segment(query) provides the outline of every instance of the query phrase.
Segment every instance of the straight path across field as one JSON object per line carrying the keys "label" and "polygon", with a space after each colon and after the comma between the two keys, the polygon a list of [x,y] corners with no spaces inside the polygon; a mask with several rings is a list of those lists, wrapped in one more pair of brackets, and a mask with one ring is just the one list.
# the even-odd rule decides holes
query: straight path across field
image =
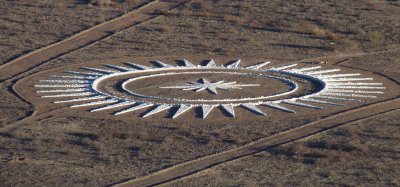
{"label": "straight path across field", "polygon": [[90,28],[61,41],[50,45],[27,54],[5,64],[0,67],[0,82],[14,77],[19,74],[27,71],[48,61],[52,60],[70,52],[74,51],[110,36],[119,31],[144,22],[152,19],[158,16],[157,11],[164,10],[170,10],[177,7],[186,1],[182,0],[168,1],[156,0],[150,2],[139,8],[124,15]]}
{"label": "straight path across field", "polygon": [[269,137],[263,138],[240,147],[212,155],[207,156],[180,164],[171,167],[140,178],[131,180],[115,185],[117,187],[152,186],[161,184],[180,178],[190,175],[211,167],[222,163],[240,158],[266,150],[277,146],[283,144],[311,136],[344,124],[395,110],[400,108],[400,99],[398,96],[397,98],[361,107],[351,110],[339,113],[293,129]]}

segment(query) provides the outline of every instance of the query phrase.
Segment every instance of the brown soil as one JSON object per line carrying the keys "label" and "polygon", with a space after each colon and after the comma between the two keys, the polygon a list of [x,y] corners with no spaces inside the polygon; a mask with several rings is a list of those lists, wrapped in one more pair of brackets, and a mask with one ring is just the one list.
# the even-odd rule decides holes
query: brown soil
{"label": "brown soil", "polygon": [[[365,181],[378,185],[397,185],[396,180],[389,181],[386,177],[374,177],[368,176],[397,176],[398,157],[396,145],[399,138],[395,136],[398,112],[385,113],[399,108],[398,98],[400,77],[399,70],[399,4],[394,1],[295,1],[191,1],[181,5],[181,1],[155,1],[138,9],[146,1],[113,1],[115,5],[105,6],[87,6],[88,1],[68,1],[56,3],[52,1],[5,1],[2,11],[2,30],[0,38],[9,38],[8,44],[1,47],[2,51],[0,73],[0,130],[0,182],[3,186],[107,186],[133,179],[130,184],[162,184],[181,177],[187,177],[165,185],[180,186],[262,185],[352,185],[351,177],[343,179],[344,175],[359,176]],[[243,65],[249,65],[262,60],[271,60],[275,66],[297,62],[300,66],[321,65],[327,68],[339,68],[346,72],[357,72],[383,83],[388,89],[376,99],[367,99],[363,102],[345,102],[346,107],[333,106],[321,111],[294,107],[298,114],[290,114],[267,108],[262,108],[269,116],[257,116],[242,108],[236,109],[236,119],[227,116],[218,108],[205,119],[198,118],[195,111],[189,111],[175,120],[168,119],[170,111],[162,112],[150,118],[140,118],[146,108],[117,118],[109,111],[90,113],[88,108],[68,109],[68,105],[54,104],[49,100],[38,97],[32,85],[47,75],[84,66],[96,67],[106,63],[116,64],[129,60],[152,67],[151,60],[161,60],[172,64],[183,57],[199,64],[203,60],[214,58],[219,65],[238,58],[243,59]],[[364,133],[352,133],[351,138],[332,134],[341,124],[346,129],[353,120],[367,125],[354,127],[353,131]],[[42,12],[61,20],[56,21],[35,16],[25,16]],[[282,181],[268,183],[260,179],[267,174],[272,179]],[[360,142],[375,142],[371,149],[365,149]],[[323,148],[315,148],[315,142],[327,141]],[[26,38],[31,38],[32,45],[23,45]],[[6,25],[12,22],[18,29]],[[296,140],[300,146],[288,143]],[[133,12],[122,15],[126,9]],[[319,133],[331,129],[326,133]]]}

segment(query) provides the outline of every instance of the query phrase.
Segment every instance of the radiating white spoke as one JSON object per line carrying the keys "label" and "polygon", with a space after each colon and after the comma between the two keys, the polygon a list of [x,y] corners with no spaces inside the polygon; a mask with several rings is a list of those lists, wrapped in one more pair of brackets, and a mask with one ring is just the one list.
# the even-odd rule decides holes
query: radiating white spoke
{"label": "radiating white spoke", "polygon": [[270,70],[278,71],[287,69],[293,67],[297,66],[297,64],[289,64],[291,65],[286,65],[278,67],[270,68]]}
{"label": "radiating white spoke", "polygon": [[66,71],[65,73],[71,74],[75,74],[83,76],[102,76],[106,74],[102,73],[97,73],[87,72],[71,71]]}
{"label": "radiating white spoke", "polygon": [[117,108],[127,106],[136,104],[136,102],[130,101],[124,101],[126,102],[115,103],[117,104],[108,105],[104,107],[102,107],[95,109],[91,110],[91,112],[101,111],[106,110]]}
{"label": "radiating white spoke", "polygon": [[158,106],[154,109],[150,111],[143,116],[143,118],[145,118],[152,115],[168,109],[171,108],[171,105],[160,105]]}
{"label": "radiating white spoke", "polygon": [[206,65],[205,67],[210,68],[214,68],[218,66],[216,65],[214,60],[212,58]]}
{"label": "radiating white spoke", "polygon": [[61,93],[76,92],[82,92],[90,90],[87,88],[79,88],[77,89],[70,89],[54,90],[41,90],[35,92],[37,93]]}
{"label": "radiating white spoke", "polygon": [[131,71],[135,71],[136,69],[126,67],[122,66],[115,65],[109,64],[104,64],[103,66],[110,68],[112,68],[119,71],[124,72]]}
{"label": "radiating white spoke", "polygon": [[303,72],[304,74],[309,75],[316,75],[328,73],[337,72],[342,71],[339,69],[334,69],[330,70],[326,70],[316,71],[311,71]]}
{"label": "radiating white spoke", "polygon": [[106,100],[98,101],[86,103],[74,105],[70,106],[70,108],[86,107],[90,106],[101,105],[106,104],[119,102],[118,101],[117,99],[108,99]]}
{"label": "radiating white spoke", "polygon": [[238,68],[240,64],[241,60],[237,60],[232,63],[228,65],[225,66],[228,68]]}
{"label": "radiating white spoke", "polygon": [[76,76],[60,75],[50,75],[49,77],[61,78],[74,79],[80,79],[87,80],[85,79],[90,80],[94,80],[100,77],[96,76]]}
{"label": "radiating white spoke", "polygon": [[46,95],[40,96],[43,98],[50,98],[65,97],[71,97],[86,96],[94,95],[97,93],[89,92],[79,92],[77,93],[60,94],[50,95]]}
{"label": "radiating white spoke", "polygon": [[175,113],[172,118],[174,119],[176,118],[190,109],[193,108],[193,105],[185,105],[183,104],[179,106],[179,108]]}
{"label": "radiating white spoke", "polygon": [[261,104],[267,106],[268,106],[268,107],[280,110],[286,112],[292,113],[296,113],[296,111],[289,109],[280,105],[276,103],[267,102],[265,103]]}
{"label": "radiating white spoke", "polygon": [[193,63],[192,63],[189,61],[185,59],[183,59],[184,66],[189,67],[194,67]]}
{"label": "radiating white spoke", "polygon": [[322,107],[311,105],[303,103],[296,101],[286,100],[282,102],[284,103],[298,106],[303,107],[314,109],[318,109],[319,110],[323,109]]}
{"label": "radiating white spoke", "polygon": [[119,72],[121,71],[110,70],[98,68],[83,67],[80,69],[84,70],[96,72],[107,74],[110,74]]}
{"label": "radiating white spoke", "polygon": [[34,85],[34,87],[45,88],[78,88],[87,87],[90,85],[86,84],[60,84],[62,85],[56,84],[52,84],[50,85]]}
{"label": "radiating white spoke", "polygon": [[125,64],[130,66],[139,70],[144,70],[151,69],[151,68],[146,66],[130,62],[126,62]]}
{"label": "radiating white spoke", "polygon": [[297,68],[286,70],[286,71],[298,73],[303,73],[301,72],[312,70],[319,69],[322,67],[320,66],[315,66],[313,67],[298,68]]}
{"label": "radiating white spoke", "polygon": [[39,82],[43,82],[54,83],[73,83],[77,84],[84,83],[89,83],[92,81],[84,80],[71,80],[67,79],[69,80],[39,80]]}
{"label": "radiating white spoke", "polygon": [[259,69],[271,63],[272,62],[268,61],[267,62],[263,62],[253,65],[247,66],[244,68],[249,69]]}
{"label": "radiating white spoke", "polygon": [[235,118],[235,114],[234,107],[230,104],[222,104],[221,107],[234,118]]}
{"label": "radiating white spoke", "polygon": [[263,115],[265,116],[267,115],[253,104],[242,104],[241,106],[257,114]]}
{"label": "radiating white spoke", "polygon": [[155,61],[156,64],[162,67],[167,68],[171,68],[175,66],[173,66],[160,61]]}
{"label": "radiating white spoke", "polygon": [[136,106],[132,107],[131,107],[127,109],[120,111],[114,114],[115,115],[119,115],[131,112],[145,108],[152,106],[154,105],[150,103],[142,103]]}
{"label": "radiating white spoke", "polygon": [[213,105],[203,105],[201,106],[202,110],[202,118],[205,119],[212,110],[213,109],[216,107]]}
{"label": "radiating white spoke", "polygon": [[99,95],[98,96],[86,97],[74,99],[67,100],[57,101],[53,102],[56,103],[63,103],[78,102],[87,101],[94,100],[103,99],[107,98],[107,96]]}

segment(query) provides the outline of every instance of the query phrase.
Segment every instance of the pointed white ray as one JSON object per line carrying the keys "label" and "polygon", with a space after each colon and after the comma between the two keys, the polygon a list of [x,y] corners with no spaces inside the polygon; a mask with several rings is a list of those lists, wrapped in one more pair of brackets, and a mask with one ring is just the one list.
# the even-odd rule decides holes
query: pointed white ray
{"label": "pointed white ray", "polygon": [[77,89],[70,89],[54,90],[41,90],[35,92],[37,93],[61,93],[76,92],[82,92],[90,90],[86,88],[79,88]]}
{"label": "pointed white ray", "polygon": [[345,77],[359,76],[362,74],[331,74],[329,75],[320,75],[314,76],[322,79],[330,78]]}
{"label": "pointed white ray", "polygon": [[234,118],[235,118],[235,114],[234,107],[230,104],[222,104],[221,107],[227,112]]}
{"label": "pointed white ray", "polygon": [[89,112],[93,112],[105,110],[117,108],[125,106],[132,105],[136,104],[138,102],[130,101],[123,101],[125,102],[115,103],[117,104],[108,105],[104,107],[102,107],[95,109],[94,109]]}
{"label": "pointed white ray", "polygon": [[322,67],[320,66],[314,66],[312,67],[297,68],[287,70],[285,70],[289,72],[300,73],[306,71],[312,70],[319,69]]}
{"label": "pointed white ray", "polygon": [[210,86],[206,88],[208,89],[206,90],[208,90],[212,93],[214,94],[218,94],[217,90],[215,86]]}
{"label": "pointed white ray", "polygon": [[299,99],[298,100],[310,102],[316,103],[327,104],[341,106],[346,106],[343,104],[332,102],[320,100],[308,98],[301,98]]}
{"label": "pointed white ray", "polygon": [[182,60],[184,64],[184,66],[189,67],[193,67],[196,65],[192,65],[194,64],[189,61],[185,59]]}
{"label": "pointed white ray", "polygon": [[334,85],[343,86],[350,85],[357,86],[361,86],[365,85],[366,86],[383,85],[382,83],[372,83],[366,82],[368,83],[364,82],[342,82],[338,83],[329,83],[329,85]]}
{"label": "pointed white ray", "polygon": [[285,112],[292,113],[296,113],[296,111],[289,109],[285,107],[279,105],[278,103],[266,102],[267,103],[263,103],[262,105],[270,107],[276,109],[278,109]]}
{"label": "pointed white ray", "polygon": [[334,89],[327,89],[326,92],[335,93],[356,93],[371,94],[382,94],[385,92],[379,91],[372,91],[356,90],[350,90]]}
{"label": "pointed white ray", "polygon": [[39,82],[43,82],[56,83],[73,83],[77,84],[84,83],[89,83],[92,81],[84,80],[39,80]]}
{"label": "pointed white ray", "polygon": [[83,67],[79,69],[90,71],[102,73],[107,74],[111,74],[120,72],[121,71],[110,70],[98,68],[87,67]]}
{"label": "pointed white ray", "polygon": [[71,97],[86,96],[94,95],[97,93],[89,92],[77,92],[79,93],[74,93],[62,94],[50,95],[46,95],[40,96],[43,98],[50,98],[65,97]]}
{"label": "pointed white ray", "polygon": [[265,116],[267,115],[253,104],[241,104],[241,106],[257,114],[263,115]]}
{"label": "pointed white ray", "polygon": [[143,118],[145,118],[152,115],[168,109],[171,108],[171,105],[161,104],[163,105],[158,105],[156,108],[150,111],[143,116]]}
{"label": "pointed white ray", "polygon": [[61,85],[34,85],[34,87],[47,88],[81,88],[90,86],[90,84],[63,84]]}
{"label": "pointed white ray", "polygon": [[175,113],[172,118],[174,119],[190,109],[193,108],[193,105],[187,105],[181,104],[179,107],[179,108]]}
{"label": "pointed white ray", "polygon": [[107,98],[107,96],[99,95],[98,96],[88,97],[73,99],[70,100],[56,101],[53,103],[63,103],[76,102],[87,101],[94,100],[103,99]]}
{"label": "pointed white ray", "polygon": [[293,67],[297,66],[297,64],[289,64],[291,65],[286,65],[277,67],[269,68],[268,70],[280,71],[283,70]]}
{"label": "pointed white ray", "polygon": [[112,68],[121,72],[124,72],[138,70],[136,69],[135,69],[127,67],[115,65],[109,64],[104,64],[103,66],[110,68]]}
{"label": "pointed white ray", "polygon": [[104,100],[92,102],[80,104],[70,106],[70,108],[86,107],[89,106],[101,105],[106,104],[115,103],[119,101],[116,99],[106,99],[108,100]]}
{"label": "pointed white ray", "polygon": [[360,101],[352,98],[333,97],[329,96],[315,95],[314,95],[309,97],[318,98],[325,99],[336,100],[351,101]]}
{"label": "pointed white ray", "polygon": [[241,60],[238,60],[234,61],[234,62],[227,65],[225,65],[225,67],[230,68],[238,68],[241,62]]}
{"label": "pointed white ray", "polygon": [[125,62],[125,64],[137,69],[142,70],[153,69],[147,66],[142,65],[130,62]]}
{"label": "pointed white ray", "polygon": [[209,68],[213,68],[217,67],[217,66],[214,60],[212,59],[210,60],[209,61],[205,66],[205,67]]}
{"label": "pointed white ray", "polygon": [[370,86],[343,86],[329,85],[328,83],[327,88],[342,89],[386,89],[386,87]]}
{"label": "pointed white ray", "polygon": [[303,107],[314,109],[318,109],[319,110],[324,109],[321,107],[307,104],[292,100],[286,100],[282,102],[284,103],[298,106]]}
{"label": "pointed white ray", "polygon": [[215,108],[215,106],[213,105],[203,105],[201,106],[202,110],[202,118],[205,119],[211,111],[211,110]]}
{"label": "pointed white ray", "polygon": [[145,108],[152,106],[154,105],[150,103],[142,103],[136,106],[131,107],[127,109],[120,111],[114,114],[115,115],[119,115],[124,114],[130,112],[131,112]]}
{"label": "pointed white ray", "polygon": [[364,81],[375,80],[372,78],[334,78],[330,79],[324,79],[324,82],[339,82],[354,81]]}
{"label": "pointed white ray", "polygon": [[323,92],[325,93],[321,93],[321,95],[334,96],[350,97],[354,97],[358,98],[356,97],[365,98],[377,98],[377,96],[371,95],[354,94],[350,94],[338,93],[332,93],[326,92],[328,93]]}
{"label": "pointed white ray", "polygon": [[169,64],[163,63],[165,62],[158,61],[154,61],[156,64],[164,68],[170,68],[175,67]]}
{"label": "pointed white ray", "polygon": [[99,78],[98,76],[73,76],[57,75],[50,75],[50,77],[61,78],[76,79],[81,79],[85,80],[85,79],[89,80],[93,80]]}
{"label": "pointed white ray", "polygon": [[263,67],[271,63],[270,61],[265,61],[267,62],[263,62],[253,65],[247,66],[244,68],[249,69],[258,69]]}
{"label": "pointed white ray", "polygon": [[329,73],[342,71],[339,69],[332,69],[330,70],[325,70],[315,71],[311,71],[303,72],[304,74],[309,75],[315,75]]}
{"label": "pointed white ray", "polygon": [[106,74],[102,73],[99,73],[85,72],[71,71],[67,71],[64,73],[73,74],[74,74],[86,76],[102,76]]}

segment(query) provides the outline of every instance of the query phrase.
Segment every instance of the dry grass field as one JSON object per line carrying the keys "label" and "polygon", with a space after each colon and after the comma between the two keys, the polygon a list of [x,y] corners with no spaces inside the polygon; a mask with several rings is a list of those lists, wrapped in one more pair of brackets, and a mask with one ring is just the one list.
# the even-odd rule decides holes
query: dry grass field
{"label": "dry grass field", "polygon": [[[31,62],[37,65],[25,71],[19,71],[18,63],[14,64],[17,75],[0,82],[0,186],[111,186],[130,179],[140,178],[176,165],[244,146],[259,139],[272,136],[342,112],[391,99],[398,99],[400,91],[400,1],[371,0],[337,1],[309,0],[273,1],[258,0],[248,1],[237,0],[147,1],[128,0],[120,1],[102,0],[80,1],[74,0],[62,1],[0,0],[2,4],[0,8],[0,64],[6,64],[28,53],[65,39],[84,30],[132,11],[151,1],[156,9],[159,3],[173,4],[170,9],[163,8],[152,13],[152,18],[126,28],[110,33],[110,35],[42,62]],[[96,67],[102,64],[130,61],[152,67],[151,60],[161,60],[175,65],[175,60],[188,59],[197,64],[212,58],[220,65],[241,58],[243,65],[250,65],[263,60],[271,60],[275,66],[293,63],[303,66],[316,65],[332,68],[339,68],[346,73],[357,72],[384,84],[386,92],[375,99],[366,99],[362,102],[345,102],[346,107],[330,106],[325,110],[312,110],[292,107],[300,112],[293,114],[262,108],[270,115],[264,116],[253,115],[241,108],[236,109],[236,118],[230,118],[218,108],[204,120],[196,117],[196,110],[173,120],[160,113],[154,117],[144,118],[139,117],[146,109],[118,117],[107,112],[91,113],[86,108],[70,109],[63,105],[57,105],[35,95],[33,84],[52,73],[82,67]],[[341,126],[294,141],[263,150],[258,153],[240,157],[175,180],[160,182],[160,186],[399,186],[400,150],[400,114],[398,110],[391,111],[347,123]],[[142,17],[149,14],[138,12],[137,17]],[[6,73],[1,65],[0,74]],[[174,82],[179,78],[168,80]]]}

